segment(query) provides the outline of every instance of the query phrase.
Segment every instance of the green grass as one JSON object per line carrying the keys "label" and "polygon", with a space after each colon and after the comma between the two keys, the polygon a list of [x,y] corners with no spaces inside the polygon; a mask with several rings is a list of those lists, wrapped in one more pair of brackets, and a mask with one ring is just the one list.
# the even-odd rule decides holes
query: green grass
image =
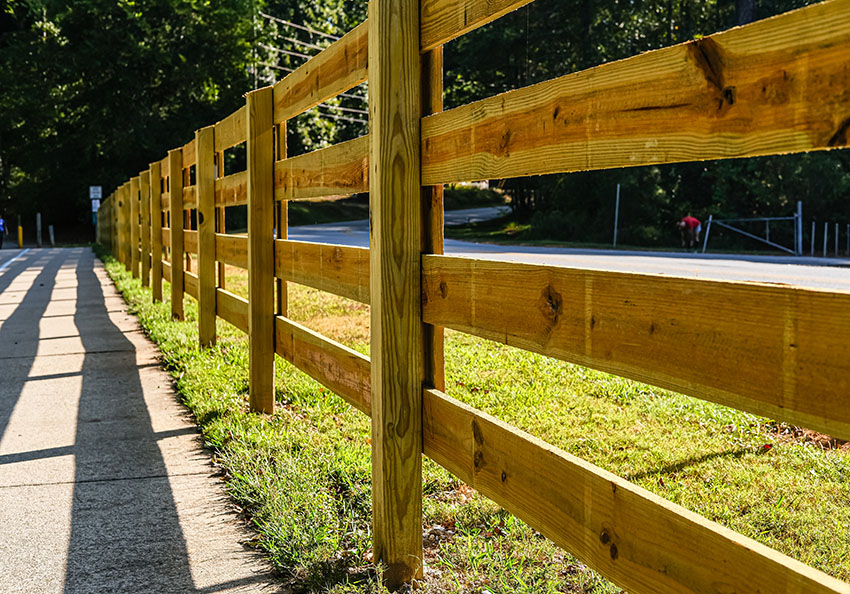
{"label": "green grass", "polygon": [[[850,454],[784,435],[783,427],[765,419],[462,334],[446,332],[447,385],[449,394],[673,501],[841,579],[850,581]],[[269,417],[247,412],[247,347],[243,334],[219,320],[219,343],[210,350],[198,349],[194,300],[186,298],[187,322],[170,322],[168,304],[151,304],[150,295],[115,262],[106,257],[109,272],[149,335],[159,344],[182,398],[195,416],[226,477],[226,487],[258,531],[256,541],[298,592],[380,592],[370,550],[370,420],[284,361],[276,360],[278,412]],[[423,472],[427,572],[419,588],[425,592],[617,592],[616,587],[426,459]],[[363,352],[368,352],[368,307],[292,284],[289,291],[289,314],[293,318]],[[228,290],[244,292],[245,273],[228,275]]]}

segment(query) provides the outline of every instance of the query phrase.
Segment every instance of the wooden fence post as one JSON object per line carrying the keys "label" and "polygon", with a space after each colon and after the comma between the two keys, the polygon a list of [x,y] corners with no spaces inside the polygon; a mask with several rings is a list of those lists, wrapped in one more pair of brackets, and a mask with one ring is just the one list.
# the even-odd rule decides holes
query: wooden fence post
{"label": "wooden fence post", "polygon": [[420,262],[421,222],[420,191],[420,101],[419,2],[412,0],[371,0],[369,8],[370,173],[369,178],[371,231],[370,246],[373,530],[375,560],[384,564],[386,585],[392,589],[422,575],[422,418],[423,330],[421,321]]}
{"label": "wooden fence post", "polygon": [[118,223],[118,217],[119,209],[118,205],[120,198],[117,190],[113,192],[110,198],[111,205],[110,212],[112,223],[110,242],[110,249],[114,257],[119,258],[118,241],[117,237]]}
{"label": "wooden fence post", "polygon": [[[421,190],[422,210],[422,232],[421,253],[444,254],[444,221],[443,186],[423,186]],[[443,111],[443,48],[441,46],[422,55],[422,117]],[[444,349],[444,331],[442,327],[423,324],[424,384],[445,392]]]}
{"label": "wooden fence post", "polygon": [[150,164],[150,176],[151,180],[150,189],[151,237],[151,275],[152,299],[155,303],[162,301],[162,218],[161,191],[161,162],[157,161]]}
{"label": "wooden fence post", "polygon": [[141,214],[141,278],[142,286],[146,287],[150,286],[151,259],[151,222],[150,199],[150,170],[146,170],[140,174]]}
{"label": "wooden fence post", "polygon": [[[280,200],[275,203],[275,227],[277,232],[276,239],[287,239],[288,235],[288,201],[284,200]],[[281,279],[276,279],[276,284],[275,288],[276,296],[276,311],[277,315],[286,316],[288,312],[288,287],[287,282]],[[286,141],[286,121],[284,121],[277,126],[276,135],[276,141],[275,160],[285,159],[287,154]]]}
{"label": "wooden fence post", "polygon": [[251,411],[272,413],[274,409],[274,312],[273,175],[274,171],[273,150],[273,92],[270,86],[249,93],[246,98],[247,112],[247,174],[248,220],[249,310],[249,396]]}
{"label": "wooden fence post", "polygon": [[129,222],[130,218],[129,213],[130,206],[129,195],[129,182],[125,182],[120,189],[120,194],[121,198],[120,203],[120,226],[119,231],[120,253],[120,260],[126,269],[130,271],[130,259],[129,240],[128,236],[129,230]]}
{"label": "wooden fence post", "polygon": [[130,267],[133,278],[139,278],[139,233],[140,229],[139,222],[139,208],[140,204],[139,195],[139,175],[130,179],[129,200],[130,207],[129,212],[129,221],[130,225],[129,232],[130,256]]}
{"label": "wooden fence post", "polygon": [[184,263],[183,204],[183,185],[182,148],[168,151],[169,166],[170,229],[171,233],[171,299],[172,317],[179,320],[184,320]]}
{"label": "wooden fence post", "polygon": [[216,296],[215,207],[215,126],[208,126],[197,131],[195,136],[196,152],[196,174],[195,178],[196,190],[198,254],[198,278],[199,292],[198,306],[199,342],[202,347],[214,345],[216,338]]}

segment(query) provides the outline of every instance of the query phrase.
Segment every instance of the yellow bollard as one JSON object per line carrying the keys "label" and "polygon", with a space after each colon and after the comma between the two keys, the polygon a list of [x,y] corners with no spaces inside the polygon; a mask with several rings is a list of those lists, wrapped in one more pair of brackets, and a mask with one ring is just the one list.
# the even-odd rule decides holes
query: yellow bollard
{"label": "yellow bollard", "polygon": [[17,235],[18,247],[21,248],[23,247],[23,233],[22,226],[19,225],[17,228]]}

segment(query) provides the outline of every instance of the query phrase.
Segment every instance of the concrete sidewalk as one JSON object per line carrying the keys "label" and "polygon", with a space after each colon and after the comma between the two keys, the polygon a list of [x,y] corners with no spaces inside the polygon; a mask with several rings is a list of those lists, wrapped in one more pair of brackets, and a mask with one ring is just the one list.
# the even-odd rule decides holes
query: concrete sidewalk
{"label": "concrete sidewalk", "polygon": [[219,593],[283,591],[265,560],[239,543],[250,537],[237,521],[196,428],[177,399],[170,378],[160,368],[155,347],[142,334],[99,263],[88,248],[30,250],[0,272],[0,578],[0,593]]}

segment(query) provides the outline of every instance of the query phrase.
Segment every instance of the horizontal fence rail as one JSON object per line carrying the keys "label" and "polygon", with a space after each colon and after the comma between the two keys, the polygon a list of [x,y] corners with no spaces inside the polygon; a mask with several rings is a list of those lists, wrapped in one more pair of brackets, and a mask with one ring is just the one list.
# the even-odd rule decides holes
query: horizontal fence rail
{"label": "horizontal fence rail", "polygon": [[[385,581],[393,587],[422,574],[421,452],[630,592],[850,592],[849,586],[669,502],[444,394],[442,328],[451,329],[849,439],[850,435],[850,293],[792,287],[575,269],[442,256],[442,183],[837,148],[848,145],[850,0],[832,0],[719,34],[579,72],[442,112],[442,45],[532,0],[372,0],[367,20],[273,86],[248,93],[245,104],[113,191],[99,210],[97,238],[162,301],[162,280],[170,282],[171,315],[182,320],[184,294],[198,300],[200,343],[213,344],[217,316],[248,335],[250,354],[250,401],[253,411],[274,411],[274,354],[293,364],[373,419],[374,558],[385,564]],[[371,241],[368,249],[287,240],[287,202],[370,192]],[[288,155],[285,140],[288,120],[368,80],[370,84],[370,130],[366,136],[300,155]],[[288,318],[287,283],[305,285],[371,306],[371,356],[363,355]],[[248,271],[249,299],[227,291],[225,265]],[[248,234],[227,234],[226,208],[247,206]],[[236,147],[244,147],[248,163],[243,171],[225,171],[225,154]]]}

